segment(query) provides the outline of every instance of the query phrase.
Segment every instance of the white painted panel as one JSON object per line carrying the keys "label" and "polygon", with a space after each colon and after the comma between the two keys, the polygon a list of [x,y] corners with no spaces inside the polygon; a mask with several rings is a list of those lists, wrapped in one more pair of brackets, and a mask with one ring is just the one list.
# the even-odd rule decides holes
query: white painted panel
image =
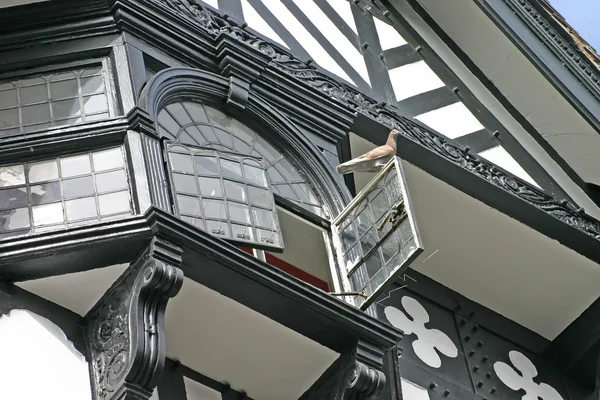
{"label": "white painted panel", "polygon": [[385,50],[401,46],[407,44],[406,40],[390,25],[382,21],[377,18],[373,18],[382,49]]}
{"label": "white painted panel", "polygon": [[453,139],[485,128],[462,103],[456,103],[451,105],[440,108],[418,116],[416,118],[430,127],[448,137]]}
{"label": "white painted panel", "polygon": [[83,272],[62,275],[17,283],[18,286],[48,300],[67,308],[83,317],[89,311],[112,284],[125,270],[129,264],[120,264],[112,266]]}
{"label": "white painted panel", "polygon": [[350,3],[346,0],[326,0],[330,5],[342,18],[353,30],[357,34],[357,30],[354,18],[352,12]]}
{"label": "white painted panel", "polygon": [[222,400],[221,393],[211,388],[201,384],[200,383],[186,377],[184,377],[184,382],[187,400]]}
{"label": "white painted panel", "polygon": [[215,8],[215,9],[219,9],[218,4],[218,0],[201,0],[205,3]]}
{"label": "white painted panel", "polygon": [[362,55],[333,23],[312,0],[292,0],[319,30],[325,37],[338,51],[343,57],[359,74],[366,82],[370,82],[368,72]]}
{"label": "white painted panel", "polygon": [[524,180],[538,187],[540,187],[537,184],[518,163],[502,146],[498,146],[480,153],[479,154],[480,156],[510,172],[515,175]]}
{"label": "white painted panel", "polygon": [[60,329],[50,321],[26,310],[13,310],[7,315],[0,317],[0,399],[21,400],[41,399],[48,400],[91,400],[92,396],[88,364],[82,354],[78,352]]}
{"label": "white painted panel", "polygon": [[269,9],[275,16],[288,30],[294,34],[296,39],[315,61],[323,68],[335,74],[349,82],[354,83],[350,78],[317,41],[279,0],[269,0],[268,5]]}
{"label": "white painted panel", "polygon": [[389,71],[390,78],[396,97],[398,101],[444,86],[444,84],[441,80],[429,67],[423,60],[396,68]]}
{"label": "white painted panel", "polygon": [[402,395],[403,400],[429,400],[429,396],[427,390],[405,379],[401,379]]}
{"label": "white painted panel", "polygon": [[286,47],[288,47],[287,45],[280,37],[249,3],[248,0],[242,0],[242,6],[245,22],[253,29],[278,43]]}

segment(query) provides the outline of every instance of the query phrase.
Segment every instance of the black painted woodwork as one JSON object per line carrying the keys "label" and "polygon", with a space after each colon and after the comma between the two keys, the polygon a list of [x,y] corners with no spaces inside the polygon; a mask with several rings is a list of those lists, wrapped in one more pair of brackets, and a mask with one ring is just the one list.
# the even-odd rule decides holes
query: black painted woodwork
{"label": "black painted woodwork", "polygon": [[[393,306],[406,313],[401,303],[403,297],[408,296],[418,301],[426,310],[430,319],[424,326],[429,329],[439,329],[451,339],[458,349],[458,356],[454,358],[448,357],[438,352],[442,362],[439,368],[430,367],[417,356],[412,345],[418,336],[406,333],[398,344],[402,354],[398,361],[402,378],[414,383],[427,390],[431,399],[459,399],[476,400],[496,398],[519,400],[524,394],[522,390],[514,391],[505,385],[497,376],[493,366],[498,361],[512,365],[508,358],[508,351],[515,350],[521,352],[533,362],[539,372],[534,382],[548,384],[554,387],[565,400],[578,400],[592,398],[594,389],[573,381],[561,371],[562,365],[547,354],[554,344],[533,332],[502,316],[472,301],[413,270],[408,270],[404,277],[396,281],[396,286],[380,297],[377,303],[377,311],[380,319],[389,323],[383,311],[386,306]],[[596,371],[587,367],[581,371],[587,373]]]}

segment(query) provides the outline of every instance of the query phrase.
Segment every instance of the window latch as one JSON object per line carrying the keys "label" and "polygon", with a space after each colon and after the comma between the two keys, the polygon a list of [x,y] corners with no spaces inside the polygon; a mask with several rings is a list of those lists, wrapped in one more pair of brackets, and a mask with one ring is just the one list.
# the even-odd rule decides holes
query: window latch
{"label": "window latch", "polygon": [[407,216],[407,212],[405,207],[404,198],[401,198],[397,203],[393,205],[390,209],[384,216],[377,228],[378,231],[382,231],[385,225],[389,222],[391,222],[394,228],[398,226]]}

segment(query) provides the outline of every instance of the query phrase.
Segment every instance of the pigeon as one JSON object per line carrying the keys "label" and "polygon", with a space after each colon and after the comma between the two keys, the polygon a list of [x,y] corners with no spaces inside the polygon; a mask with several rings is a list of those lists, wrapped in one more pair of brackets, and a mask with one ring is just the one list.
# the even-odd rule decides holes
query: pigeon
{"label": "pigeon", "polygon": [[336,167],[338,173],[342,175],[355,172],[378,172],[396,155],[396,138],[401,132],[393,128],[389,133],[386,144],[376,148],[356,158],[341,164]]}

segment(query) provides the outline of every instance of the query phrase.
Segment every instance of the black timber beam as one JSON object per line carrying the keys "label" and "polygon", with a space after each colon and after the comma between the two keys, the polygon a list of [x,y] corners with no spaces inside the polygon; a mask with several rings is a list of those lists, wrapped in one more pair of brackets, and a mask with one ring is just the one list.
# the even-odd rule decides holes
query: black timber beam
{"label": "black timber beam", "polygon": [[471,152],[476,153],[480,153],[484,151],[500,145],[494,136],[484,129],[482,129],[454,139],[456,143],[457,143],[465,148],[469,148]]}

